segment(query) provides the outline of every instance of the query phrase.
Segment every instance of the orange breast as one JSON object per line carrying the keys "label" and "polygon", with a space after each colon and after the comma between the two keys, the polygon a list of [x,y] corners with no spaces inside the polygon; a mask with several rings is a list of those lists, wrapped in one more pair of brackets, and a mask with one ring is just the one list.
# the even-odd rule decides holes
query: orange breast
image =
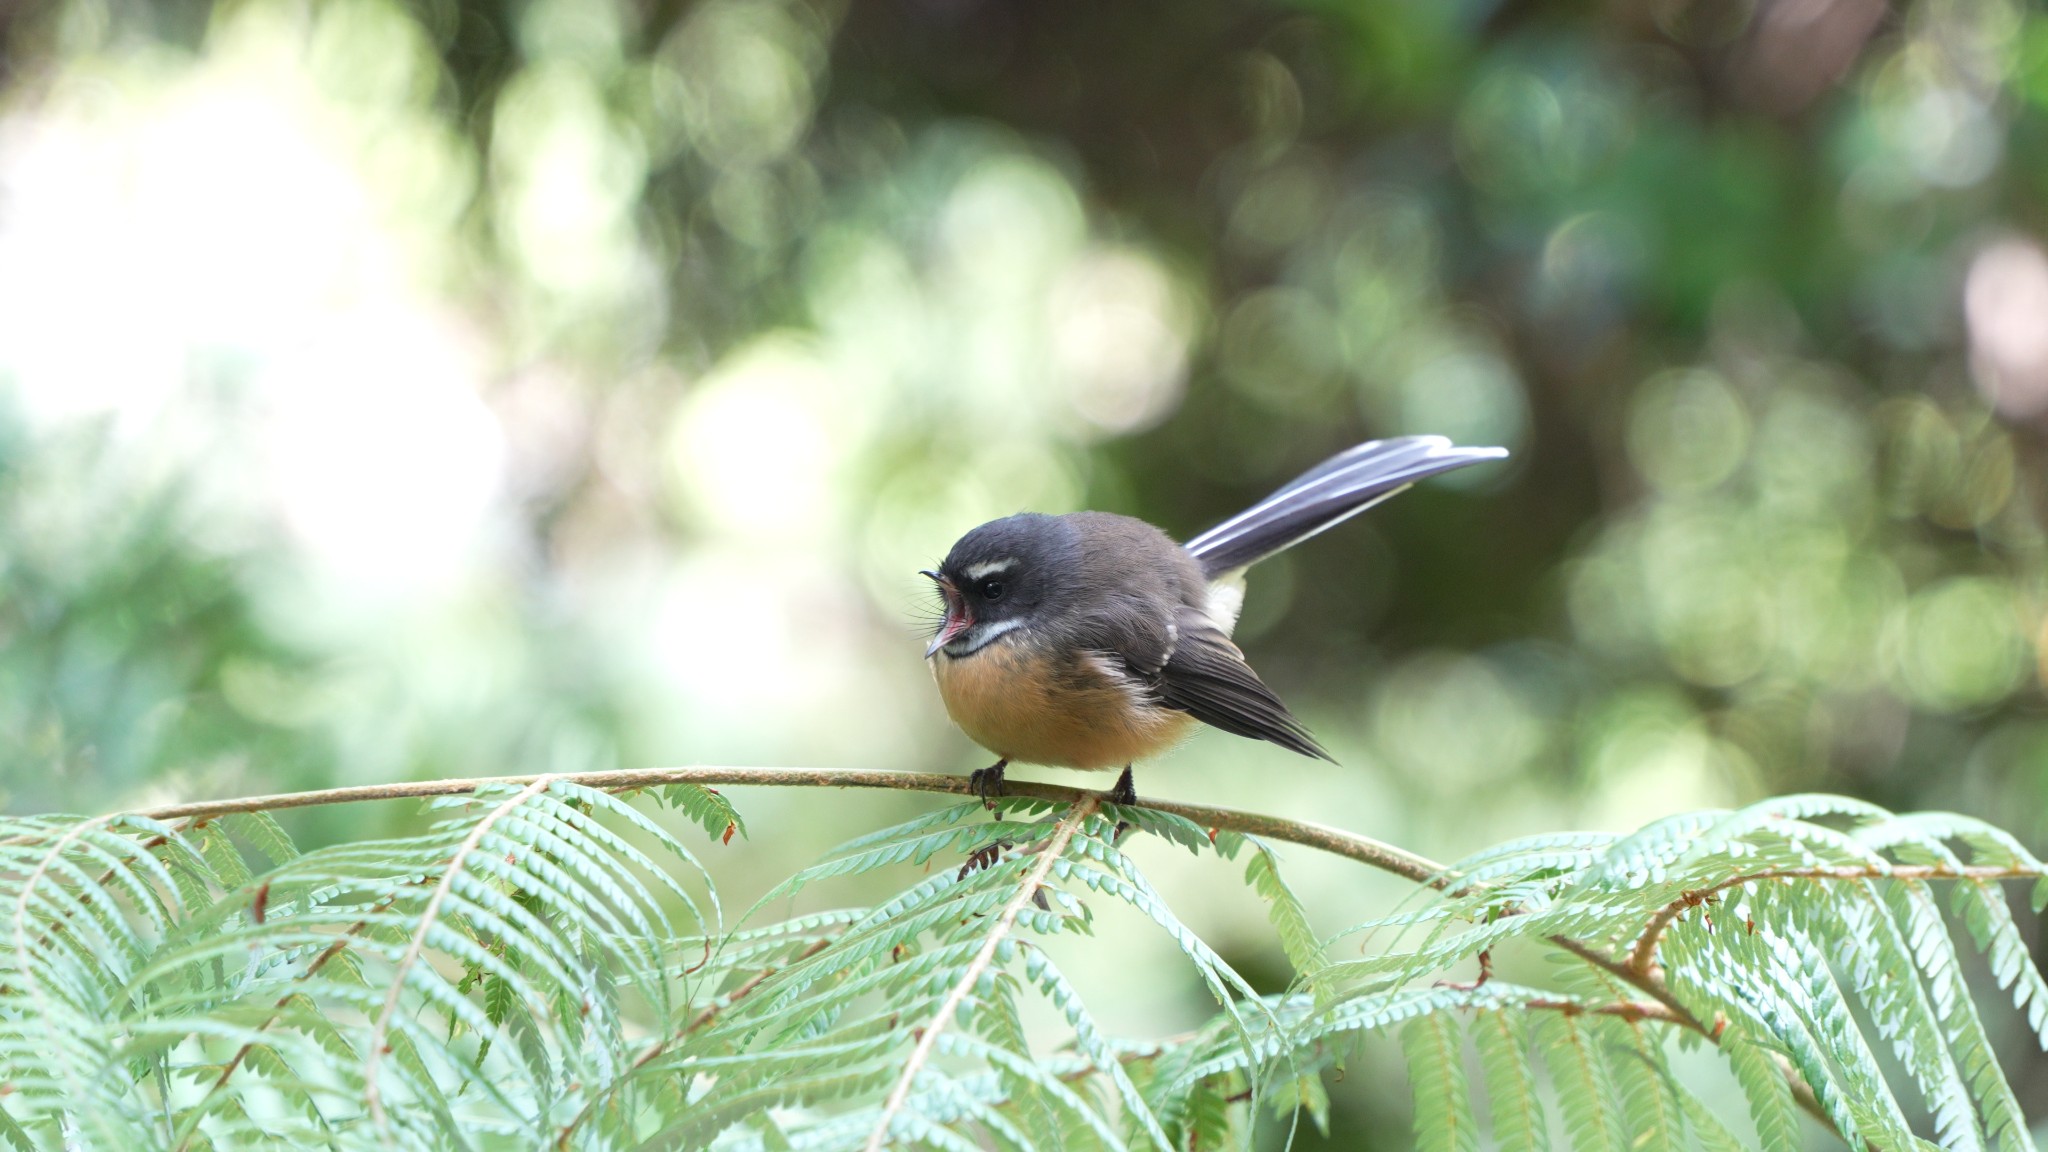
{"label": "orange breast", "polygon": [[950,716],[973,740],[1001,756],[1018,762],[1085,769],[1114,769],[1161,752],[1186,735],[1195,722],[1187,714],[1140,701],[1112,676],[1088,663],[1064,663],[1000,639],[961,659],[938,652],[929,663]]}

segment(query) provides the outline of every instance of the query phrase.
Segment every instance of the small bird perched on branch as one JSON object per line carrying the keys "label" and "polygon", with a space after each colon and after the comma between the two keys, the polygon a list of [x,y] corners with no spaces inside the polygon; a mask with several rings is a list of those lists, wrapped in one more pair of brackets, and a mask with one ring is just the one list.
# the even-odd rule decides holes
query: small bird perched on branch
{"label": "small bird perched on branch", "polygon": [[1332,759],[1251,668],[1230,637],[1243,601],[1245,569],[1405,490],[1423,478],[1508,455],[1501,447],[1460,448],[1441,436],[1413,436],[1363,443],[1320,463],[1250,508],[1181,545],[1145,521],[1110,513],[1020,514],[983,524],[964,535],[929,577],[944,598],[944,614],[925,653],[949,715],[968,735],[1000,758],[970,778],[984,801],[1001,794],[1004,770],[1011,761],[1093,770],[1123,768],[1110,799],[1135,803],[1131,764],[1174,745],[1199,722],[1322,759]]}

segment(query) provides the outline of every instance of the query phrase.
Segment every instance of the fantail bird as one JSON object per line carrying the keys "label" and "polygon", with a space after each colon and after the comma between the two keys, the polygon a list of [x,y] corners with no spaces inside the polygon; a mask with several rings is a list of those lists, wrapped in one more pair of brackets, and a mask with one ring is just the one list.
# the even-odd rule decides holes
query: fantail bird
{"label": "fantail bird", "polygon": [[1111,513],[1019,514],[978,526],[959,539],[936,570],[925,570],[944,598],[944,615],[925,653],[948,713],[968,735],[1000,758],[971,777],[984,801],[1001,792],[1004,770],[1011,761],[1094,770],[1122,767],[1111,800],[1133,804],[1132,763],[1169,748],[1200,722],[1314,757],[1332,759],[1251,668],[1230,638],[1244,596],[1243,574],[1252,564],[1307,539],[1433,475],[1508,455],[1502,448],[1459,448],[1441,436],[1413,436],[1362,443],[1310,469],[1254,506],[1181,545],[1147,522]]}

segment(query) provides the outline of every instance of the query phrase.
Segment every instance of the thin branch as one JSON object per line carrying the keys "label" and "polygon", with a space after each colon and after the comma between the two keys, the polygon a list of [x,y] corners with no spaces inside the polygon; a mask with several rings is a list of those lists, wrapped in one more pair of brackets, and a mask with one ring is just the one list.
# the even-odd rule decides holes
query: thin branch
{"label": "thin branch", "polygon": [[1437,981],[1437,986],[1446,987],[1462,991],[1474,991],[1488,983],[1492,976],[1492,961],[1491,948],[1481,950],[1477,953],[1478,971],[1477,978],[1469,982],[1461,982],[1446,980]]}
{"label": "thin branch", "polygon": [[1099,809],[1102,797],[1094,793],[1087,793],[1063,816],[1046,842],[1038,849],[1039,859],[1021,880],[1018,889],[986,932],[984,942],[949,992],[906,1061],[899,1079],[884,1103],[881,1114],[867,1144],[865,1152],[880,1152],[889,1136],[892,1121],[905,1104],[916,1077],[935,1050],[941,1033],[949,1026],[957,1010],[980,979],[1026,904],[1030,903],[1082,823]]}
{"label": "thin branch", "polygon": [[2037,877],[2037,872],[2015,868],[1872,864],[1874,865],[1775,869],[1740,875],[1704,888],[1687,890],[1654,914],[1631,949],[1625,966],[1631,971],[1646,977],[1653,973],[1658,946],[1670,926],[1688,910],[1711,902],[1723,891],[1761,881],[1779,879],[1810,879],[1845,881],[1890,879],[1919,881],[1953,879],[1992,881]]}
{"label": "thin branch", "polygon": [[[967,796],[976,794],[967,776],[855,769],[696,766],[691,767],[628,769],[560,774],[552,778],[607,792],[621,792],[675,784],[858,788],[921,791]],[[1385,842],[1328,826],[1233,809],[1140,797],[1133,806],[1179,816],[1201,826],[1295,843],[1345,857],[1432,887],[1442,888],[1451,877],[1445,866]],[[357,786],[166,805],[134,813],[151,819],[206,818],[232,814],[358,802],[470,794],[490,786],[527,786],[539,778],[530,774],[495,777],[432,780]],[[1012,778],[1005,781],[1004,794],[1067,804],[1098,794],[1090,790]]]}
{"label": "thin branch", "polygon": [[1718,1042],[1721,1030],[1721,1024],[1710,1027],[1701,1021],[1672,994],[1662,980],[1630,969],[1626,964],[1575,938],[1559,935],[1547,937],[1553,943],[1619,980],[1639,989],[1671,1011],[1680,1023],[1710,1040]]}
{"label": "thin branch", "polygon": [[1644,1020],[1652,1020],[1687,1027],[1693,1025],[1689,1018],[1673,1011],[1661,1002],[1625,1000],[1598,1004],[1589,1004],[1572,1000],[1539,998],[1521,1002],[1524,1009],[1557,1011],[1567,1015],[1604,1015],[1615,1016],[1632,1023]]}
{"label": "thin branch", "polygon": [[[1550,936],[1549,940],[1620,980],[1645,992],[1672,1013],[1669,1019],[1702,1035],[1711,1043],[1719,1044],[1727,1022],[1718,1015],[1711,1029],[1673,996],[1659,975],[1653,971],[1639,971],[1625,961],[1618,961],[1576,939],[1563,936]],[[1809,1083],[1789,1061],[1776,1056],[1776,1065],[1786,1080],[1795,1103],[1830,1131],[1841,1133]],[[1865,1152],[1876,1151],[1866,1142]]]}
{"label": "thin branch", "polygon": [[557,777],[543,773],[482,818],[452,855],[435,890],[422,910],[418,927],[407,949],[392,971],[390,991],[370,1033],[365,1071],[365,1088],[369,1109],[380,1131],[388,1137],[388,1118],[383,1108],[376,1074],[382,1057],[388,1045],[387,1037],[391,1021],[398,1009],[410,969],[419,961],[429,934],[439,918],[439,911],[469,855],[477,850],[488,831],[498,820],[548,788]]}

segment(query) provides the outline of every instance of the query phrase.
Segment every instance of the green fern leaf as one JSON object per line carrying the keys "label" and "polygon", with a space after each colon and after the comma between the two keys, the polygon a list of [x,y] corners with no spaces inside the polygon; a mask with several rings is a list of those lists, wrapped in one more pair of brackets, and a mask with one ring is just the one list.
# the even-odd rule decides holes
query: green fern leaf
{"label": "green fern leaf", "polygon": [[1609,1052],[1607,1064],[1625,1120],[1628,1146],[1633,1152],[1672,1152],[1687,1145],[1687,1128],[1681,1102],[1675,1097],[1661,1040],[1648,1034],[1645,1024],[1607,1016],[1593,1021],[1589,1031]]}
{"label": "green fern leaf", "polygon": [[840,848],[822,862],[798,871],[763,897],[756,908],[787,898],[819,879],[865,874],[894,863],[921,867],[940,852],[956,852],[964,857],[1003,842],[1026,844],[1044,836],[1046,828],[1040,824],[993,821],[962,827],[930,827],[930,820],[918,819],[892,829],[902,835],[887,837],[863,837]]}
{"label": "green fern leaf", "polygon": [[1440,1014],[1429,1014],[1410,1023],[1402,1030],[1401,1041],[1408,1063],[1414,1103],[1417,1147],[1428,1152],[1466,1152],[1477,1149],[1477,1126],[1471,1112],[1460,1038],[1454,1026]]}
{"label": "green fern leaf", "polygon": [[[1924,884],[1897,881],[1886,888],[1889,908],[1927,982],[1937,1026],[1951,1053],[1975,1111],[1965,1111],[1961,1118],[1949,1124],[1937,1109],[1937,1138],[1947,1147],[1965,1146],[1950,1130],[1968,1125],[1968,1137],[1979,1148],[1986,1142],[2001,1149],[2032,1148],[2027,1122],[2005,1076],[1961,970],[1960,958],[1932,893]],[[1958,903],[1969,901],[1963,891],[1973,885],[1959,884]],[[1982,1119],[1982,1138],[1977,1135],[1980,1114]]]}
{"label": "green fern leaf", "polygon": [[661,799],[670,807],[678,810],[700,826],[711,836],[723,843],[729,842],[733,835],[747,836],[744,819],[737,810],[722,794],[711,788],[691,783],[678,783],[660,787],[657,791]]}
{"label": "green fern leaf", "polygon": [[259,811],[229,815],[223,819],[229,829],[253,846],[273,867],[285,864],[297,858],[300,853],[290,837],[270,813]]}
{"label": "green fern leaf", "polygon": [[1666,1086],[1672,1093],[1681,1112],[1691,1138],[1687,1146],[1697,1148],[1704,1152],[1749,1152],[1745,1145],[1720,1117],[1686,1086],[1667,1076]]}
{"label": "green fern leaf", "polygon": [[[1870,883],[1844,885],[1852,899],[1831,902],[1837,913],[1833,925],[1850,987],[1856,990],[1880,1038],[1889,1038],[1894,1053],[1913,1078],[1934,1117],[1937,1140],[1946,1148],[1971,1152],[1985,1147],[1972,1094],[1942,1033],[1943,1021],[1967,1006],[1967,991],[1947,978],[1957,975],[1945,931],[1937,916],[1931,925],[1941,940],[1931,938],[1926,920],[1918,921],[1910,949],[1882,896]],[[1921,973],[1926,970],[1933,988],[1923,987]]]}
{"label": "green fern leaf", "polygon": [[1978,950],[1984,954],[1999,988],[2010,992],[2014,1005],[2023,1011],[2043,1050],[2048,1052],[2048,986],[2014,920],[2003,892],[1993,882],[1969,881],[1955,885],[1954,904]]}
{"label": "green fern leaf", "polygon": [[1773,966],[1766,972],[1792,1012],[1792,1018],[1783,1020],[1776,1036],[1790,1048],[1794,1062],[1846,1139],[1865,1138],[1881,1148],[1915,1148],[1921,1143],[1910,1133],[1898,1104],[1885,1083],[1882,1070],[1852,1016],[1847,1001],[1824,957],[1803,930],[1794,929],[1771,939]]}
{"label": "green fern leaf", "polygon": [[1805,1147],[1798,1128],[1798,1116],[1792,1104],[1792,1086],[1769,1050],[1739,1031],[1726,1031],[1720,1038],[1720,1050],[1749,1104],[1749,1117],[1757,1129],[1757,1140],[1765,1152],[1799,1152]]}
{"label": "green fern leaf", "polygon": [[1058,1110],[1067,1118],[1079,1124],[1105,1148],[1120,1149],[1126,1145],[1091,1103],[1069,1088],[1061,1078],[1010,1049],[961,1036],[948,1036],[941,1042],[952,1050],[975,1056],[1008,1074],[1012,1082],[1029,1084],[1037,1099]]}
{"label": "green fern leaf", "polygon": [[1492,1132],[1498,1147],[1548,1152],[1548,1128],[1531,1071],[1531,1056],[1525,1020],[1519,1012],[1499,1010],[1479,1013],[1471,1027],[1485,1079]]}
{"label": "green fern leaf", "polygon": [[1074,837],[1074,849],[1112,866],[1113,871],[1091,867],[1070,857],[1056,865],[1053,873],[1061,879],[1078,879],[1090,888],[1114,896],[1152,920],[1165,931],[1191,963],[1219,1004],[1235,1019],[1240,1001],[1258,1003],[1258,993],[1196,934],[1184,926],[1165,903],[1121,853],[1094,836],[1085,833]]}
{"label": "green fern leaf", "polygon": [[1538,1020],[1533,1031],[1555,1082],[1560,1111],[1576,1152],[1621,1152],[1626,1146],[1622,1117],[1614,1106],[1614,1092],[1605,1056],[1581,1016],[1559,1013]]}
{"label": "green fern leaf", "polygon": [[1255,850],[1247,860],[1245,876],[1255,890],[1268,904],[1268,916],[1290,962],[1302,981],[1312,980],[1327,962],[1321,943],[1310,925],[1306,909],[1281,876],[1277,855],[1264,844],[1254,842]]}
{"label": "green fern leaf", "polygon": [[1235,859],[1247,839],[1243,834],[1224,829],[1204,828],[1182,816],[1147,808],[1104,805],[1103,815],[1108,821],[1128,823],[1133,830],[1151,834],[1183,847],[1197,855],[1212,851],[1227,859]]}
{"label": "green fern leaf", "polygon": [[15,1120],[4,1105],[0,1105],[0,1138],[4,1138],[9,1147],[25,1152],[37,1152],[43,1145]]}
{"label": "green fern leaf", "polygon": [[1229,1100],[1230,1092],[1214,1081],[1197,1082],[1189,1094],[1184,1125],[1177,1147],[1193,1152],[1218,1152],[1239,1146],[1239,1131],[1234,1119],[1238,1111]]}
{"label": "green fern leaf", "polygon": [[1050,959],[1039,949],[1027,949],[1024,954],[1024,977],[1042,992],[1075,1032],[1074,1046],[1091,1064],[1098,1073],[1108,1078],[1130,1122],[1142,1132],[1153,1145],[1168,1149],[1172,1147],[1144,1095],[1138,1089],[1094,1024],[1080,996]]}
{"label": "green fern leaf", "polygon": [[206,861],[218,883],[224,888],[242,888],[248,886],[252,878],[249,870],[236,847],[231,843],[226,826],[216,822],[199,825],[186,835],[187,841],[193,843]]}
{"label": "green fern leaf", "polygon": [[1305,1112],[1318,1132],[1327,1137],[1329,1133],[1330,1100],[1321,1075],[1321,1067],[1306,1068],[1279,1085],[1263,1093],[1273,1113],[1292,1122]]}

